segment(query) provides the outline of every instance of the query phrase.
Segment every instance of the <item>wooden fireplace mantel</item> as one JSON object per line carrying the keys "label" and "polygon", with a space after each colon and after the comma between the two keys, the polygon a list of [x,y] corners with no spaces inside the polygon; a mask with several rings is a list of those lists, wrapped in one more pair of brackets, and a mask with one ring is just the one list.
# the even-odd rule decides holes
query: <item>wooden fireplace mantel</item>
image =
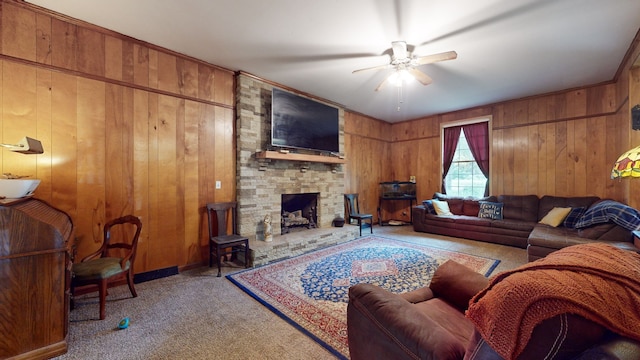
{"label": "wooden fireplace mantel", "polygon": [[314,162],[330,164],[342,164],[346,163],[346,159],[342,158],[330,156],[316,155],[294,153],[290,153],[275,151],[260,151],[255,154],[256,158],[261,159],[265,159],[286,160],[293,161]]}

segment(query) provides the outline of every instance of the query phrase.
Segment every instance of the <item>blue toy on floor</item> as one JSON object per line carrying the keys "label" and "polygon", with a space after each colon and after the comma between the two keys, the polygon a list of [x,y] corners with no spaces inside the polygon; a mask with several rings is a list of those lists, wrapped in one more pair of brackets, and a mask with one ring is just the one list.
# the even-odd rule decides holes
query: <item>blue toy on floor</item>
{"label": "blue toy on floor", "polygon": [[127,317],[125,317],[119,322],[118,327],[120,329],[124,329],[128,328],[130,321],[131,320]]}

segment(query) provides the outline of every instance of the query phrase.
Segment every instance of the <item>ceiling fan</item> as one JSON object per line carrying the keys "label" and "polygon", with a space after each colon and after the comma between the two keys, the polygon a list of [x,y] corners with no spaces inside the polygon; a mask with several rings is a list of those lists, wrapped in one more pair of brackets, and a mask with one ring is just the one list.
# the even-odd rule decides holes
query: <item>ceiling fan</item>
{"label": "ceiling fan", "polygon": [[383,88],[387,82],[392,81],[403,73],[408,73],[424,85],[428,85],[433,81],[427,74],[416,68],[419,66],[436,62],[457,59],[457,52],[451,51],[424,56],[418,56],[414,57],[408,49],[406,41],[392,41],[392,51],[391,60],[389,64],[354,70],[353,73],[370,70],[393,69],[396,71],[386,78],[374,91],[378,91]]}

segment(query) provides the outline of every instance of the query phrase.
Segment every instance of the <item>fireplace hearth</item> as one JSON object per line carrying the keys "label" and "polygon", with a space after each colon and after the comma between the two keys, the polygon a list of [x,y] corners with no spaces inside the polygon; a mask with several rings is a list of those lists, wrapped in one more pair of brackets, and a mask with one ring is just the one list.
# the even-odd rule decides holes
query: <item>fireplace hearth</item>
{"label": "fireplace hearth", "polygon": [[286,234],[294,231],[298,231],[316,228],[318,222],[317,215],[318,199],[319,193],[304,193],[300,194],[281,194],[281,234]]}

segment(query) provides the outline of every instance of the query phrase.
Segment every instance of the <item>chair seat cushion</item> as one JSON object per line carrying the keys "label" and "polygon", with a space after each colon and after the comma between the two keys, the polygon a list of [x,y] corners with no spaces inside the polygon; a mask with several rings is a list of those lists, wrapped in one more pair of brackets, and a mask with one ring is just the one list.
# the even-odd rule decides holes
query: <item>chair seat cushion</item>
{"label": "chair seat cushion", "polygon": [[212,241],[217,244],[228,244],[241,243],[249,240],[247,239],[249,238],[240,235],[234,234],[229,234],[231,235],[226,235],[218,236],[211,238],[211,242]]}
{"label": "chair seat cushion", "polygon": [[109,257],[105,257],[74,264],[73,265],[72,270],[75,278],[79,280],[85,280],[104,279],[125,271],[129,269],[129,260],[125,264],[125,269],[122,269],[120,264],[121,258]]}

